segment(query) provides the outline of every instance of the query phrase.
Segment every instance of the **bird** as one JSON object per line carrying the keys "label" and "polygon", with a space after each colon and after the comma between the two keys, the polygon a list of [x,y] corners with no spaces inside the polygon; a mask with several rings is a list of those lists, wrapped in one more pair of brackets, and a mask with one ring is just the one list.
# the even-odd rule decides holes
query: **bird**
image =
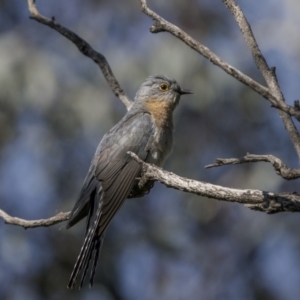
{"label": "bird", "polygon": [[[119,122],[104,135],[97,148],[77,200],[68,218],[67,229],[71,227],[86,217],[86,224],[85,237],[78,257],[69,280],[68,288],[73,288],[81,272],[80,290],[83,285],[87,272],[90,268],[90,275],[89,286],[92,287],[99,255],[105,232],[110,222],[127,197],[140,197],[150,191],[141,190],[137,183],[143,167],[127,152],[134,152],[141,160],[161,167],[171,152],[173,145],[173,112],[179,102],[181,96],[185,94],[192,94],[191,90],[182,89],[176,81],[163,75],[155,75],[147,78],[138,89],[132,105],[129,110]],[[147,189],[151,188],[154,184],[146,185]],[[92,260],[91,268],[88,266]]]}

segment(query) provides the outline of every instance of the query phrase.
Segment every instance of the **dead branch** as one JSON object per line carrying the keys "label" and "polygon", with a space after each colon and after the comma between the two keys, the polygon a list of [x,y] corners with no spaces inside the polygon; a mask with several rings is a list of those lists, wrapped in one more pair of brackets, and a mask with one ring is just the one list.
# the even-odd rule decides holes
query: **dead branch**
{"label": "dead branch", "polygon": [[268,162],[272,164],[275,170],[278,175],[285,179],[290,180],[296,179],[300,177],[300,169],[295,169],[287,167],[280,159],[272,155],[260,155],[250,154],[248,153],[247,155],[241,158],[217,158],[215,162],[215,163],[205,166],[205,168],[210,168],[217,167],[225,165],[240,164],[246,163],[263,162]]}
{"label": "dead branch", "polygon": [[[300,196],[296,193],[278,193],[249,189],[242,190],[224,187],[179,176],[171,172],[169,172],[158,167],[144,162],[137,157],[135,153],[129,152],[130,155],[136,160],[143,165],[143,175],[141,179],[142,184],[143,184],[149,181],[157,181],[171,188],[205,197],[212,198],[223,201],[240,203],[251,209],[265,212],[269,214],[287,211],[292,212],[300,212]],[[62,213],[62,212],[50,218],[30,221],[10,216],[2,210],[0,210],[0,217],[8,224],[20,226],[24,228],[46,227],[54,225],[67,220],[68,218],[69,212]]]}
{"label": "dead branch", "polygon": [[31,220],[26,220],[11,216],[2,210],[0,208],[0,217],[4,220],[6,224],[9,224],[23,227],[25,229],[39,227],[48,227],[59,223],[67,220],[70,212],[61,212],[54,216],[47,219]]}
{"label": "dead branch", "polygon": [[242,11],[236,4],[234,0],[222,0],[232,13],[241,29],[245,39],[257,65],[262,73],[267,83],[268,87],[263,86],[226,62],[219,57],[208,48],[201,44],[175,25],[167,21],[149,8],[147,4],[146,0],[140,0],[142,11],[156,22],[150,27],[150,32],[155,33],[166,31],[170,33],[182,41],[194,50],[222,69],[227,73],[251,88],[266,99],[270,101],[271,106],[279,109],[279,114],[284,123],[286,130],[287,130],[295,148],[299,158],[300,158],[300,138],[296,128],[290,116],[294,116],[298,120],[300,120],[300,112],[295,105],[295,107],[290,106],[285,103],[283,96],[278,85],[275,73],[275,68],[269,68],[257,45],[250,26],[245,17]]}
{"label": "dead branch", "polygon": [[297,153],[300,159],[300,137],[296,127],[295,126],[288,110],[286,111],[282,110],[281,107],[285,106],[285,100],[279,86],[276,75],[275,70],[276,72],[276,67],[269,67],[266,61],[259,48],[250,26],[240,7],[236,4],[235,0],[222,0],[223,2],[230,11],[234,17],[242,33],[248,47],[258,68],[262,74],[267,84],[269,90],[272,95],[277,99],[275,106],[282,121],[289,135],[292,142]]}
{"label": "dead branch", "polygon": [[147,4],[146,0],[140,0],[141,6],[142,11],[147,15],[152,18],[155,22],[150,28],[150,32],[155,33],[166,31],[170,33],[182,41],[194,50],[222,69],[227,73],[253,89],[254,90],[267,99],[269,99],[273,105],[276,105],[277,99],[270,93],[268,89],[257,82],[232,66],[219,57],[208,48],[201,44],[190,36],[185,32],[173,24],[167,21],[160,16],[149,8]]}
{"label": "dead branch", "polygon": [[114,75],[105,57],[100,53],[94,50],[87,42],[70,30],[65,27],[61,25],[52,17],[51,19],[47,18],[40,14],[35,5],[35,0],[27,0],[29,10],[31,17],[29,18],[36,20],[36,21],[52,28],[68,39],[75,44],[81,53],[90,58],[99,66],[106,80],[114,94],[116,95],[125,106],[128,111],[131,106],[132,102],[126,95]]}
{"label": "dead branch", "polygon": [[143,176],[141,180],[146,183],[149,180],[158,181],[167,186],[181,191],[219,200],[223,201],[240,203],[251,209],[265,212],[269,214],[286,211],[295,212],[300,212],[300,195],[293,193],[278,193],[249,189],[242,190],[240,189],[234,189],[199,181],[179,176],[171,172],[162,169],[154,165],[145,163],[145,162],[138,158],[136,154],[129,152],[130,155],[143,166]]}

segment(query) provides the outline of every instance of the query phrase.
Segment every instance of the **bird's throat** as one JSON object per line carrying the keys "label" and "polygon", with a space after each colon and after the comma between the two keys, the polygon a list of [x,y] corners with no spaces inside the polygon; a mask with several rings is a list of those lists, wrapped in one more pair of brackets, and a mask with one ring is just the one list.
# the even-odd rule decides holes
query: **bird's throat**
{"label": "bird's throat", "polygon": [[173,127],[172,118],[172,113],[174,109],[173,106],[166,102],[155,99],[146,102],[146,107],[149,112],[154,120],[156,124],[156,126],[161,127],[159,128]]}

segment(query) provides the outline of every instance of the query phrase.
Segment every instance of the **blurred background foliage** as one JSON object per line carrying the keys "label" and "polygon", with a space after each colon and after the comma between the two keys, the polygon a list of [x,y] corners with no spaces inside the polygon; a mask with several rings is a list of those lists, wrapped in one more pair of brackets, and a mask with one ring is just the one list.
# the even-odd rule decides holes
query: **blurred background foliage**
{"label": "blurred background foliage", "polygon": [[[300,215],[289,213],[270,215],[252,211],[242,206],[194,196],[156,184],[151,193],[142,199],[127,201],[112,222],[107,233],[93,289],[86,287],[81,291],[65,289],[83,240],[84,222],[67,231],[64,224],[28,230],[0,223],[0,299],[11,300],[27,299],[142,300],[147,299],[259,300],[300,299]],[[25,0],[1,0],[0,8],[0,207],[11,215],[27,219],[47,218],[59,212],[71,210],[78,194],[95,149],[103,134],[124,115],[125,109],[109,88],[97,66],[82,54],[67,40],[52,30],[29,19]],[[180,175],[230,187],[259,189],[277,191],[299,191],[296,181],[286,182],[276,175],[267,163],[232,166],[206,170],[202,168],[218,157],[241,157],[247,152],[259,154],[274,154],[293,167],[298,167],[298,161],[291,143],[276,112],[267,101],[213,65],[168,33],[151,34],[148,28],[152,24],[149,18],[141,13],[138,1],[104,0],[40,1],[36,3],[43,14],[56,19],[88,41],[96,49],[105,55],[124,90],[133,99],[135,92],[147,76],[161,73],[174,78],[184,87],[195,91],[193,96],[183,98],[175,114],[176,142],[172,155],[165,164],[165,168]],[[239,0],[240,4],[249,20],[262,50],[271,66],[276,66],[279,81],[288,103],[292,104],[300,92],[299,0],[281,1],[277,0],[255,1]],[[173,22],[230,63],[259,82],[263,81],[232,17],[220,1],[210,0],[169,1],[149,0],[149,5],[166,19]]]}

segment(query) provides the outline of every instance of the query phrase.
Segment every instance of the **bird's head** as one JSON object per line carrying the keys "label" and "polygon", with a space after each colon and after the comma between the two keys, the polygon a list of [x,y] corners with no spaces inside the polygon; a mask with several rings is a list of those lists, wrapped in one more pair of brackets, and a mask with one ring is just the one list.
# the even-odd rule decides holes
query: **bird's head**
{"label": "bird's head", "polygon": [[163,75],[156,75],[154,76],[150,76],[141,86],[137,92],[135,99],[136,104],[143,104],[147,105],[148,104],[167,107],[173,110],[179,102],[181,95],[188,94],[192,94],[192,92],[188,90],[182,89],[176,81],[167,77]]}

